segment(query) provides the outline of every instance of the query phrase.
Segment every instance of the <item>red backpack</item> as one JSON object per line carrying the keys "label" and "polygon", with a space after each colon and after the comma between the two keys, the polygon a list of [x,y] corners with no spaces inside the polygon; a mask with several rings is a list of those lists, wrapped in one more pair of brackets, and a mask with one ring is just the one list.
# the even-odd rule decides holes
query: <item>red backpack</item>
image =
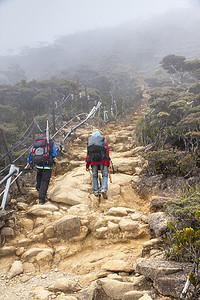
{"label": "red backpack", "polygon": [[33,143],[32,154],[32,160],[33,166],[36,165],[42,166],[49,165],[51,166],[53,162],[53,159],[51,155],[52,154],[52,150],[53,142],[54,141],[50,140],[49,144],[46,137],[38,137],[40,138],[36,138]]}

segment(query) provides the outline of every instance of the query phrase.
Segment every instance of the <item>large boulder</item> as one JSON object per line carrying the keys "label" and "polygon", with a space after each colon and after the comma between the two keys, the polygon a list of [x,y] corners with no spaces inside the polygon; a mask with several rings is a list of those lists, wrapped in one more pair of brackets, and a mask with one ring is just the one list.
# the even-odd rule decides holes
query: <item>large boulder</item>
{"label": "large boulder", "polygon": [[[126,185],[131,184],[132,180],[132,175],[129,175],[120,173],[116,173],[111,176],[112,180],[113,185],[114,184],[119,184],[117,185],[122,186]],[[114,164],[114,168],[115,170],[115,166]]]}
{"label": "large boulder", "polygon": [[56,181],[52,187],[49,187],[48,192],[48,196],[51,200],[59,203],[63,203],[70,206],[77,205],[81,203],[86,203],[88,198],[88,191],[91,187],[89,183],[88,176],[89,176],[84,167],[80,167],[75,169],[71,172],[70,173],[63,176],[58,177]]}
{"label": "large boulder", "polygon": [[15,276],[20,274],[23,273],[23,265],[21,261],[15,261],[12,265],[8,273],[8,278],[10,278],[15,277]]}
{"label": "large boulder", "polygon": [[149,256],[151,251],[151,250],[156,249],[156,250],[161,248],[163,244],[163,240],[160,238],[154,238],[156,239],[152,239],[147,241],[143,243],[143,247],[141,256],[144,257]]}
{"label": "large boulder", "polygon": [[[112,299],[121,300],[125,293],[132,291],[136,289],[136,285],[135,287],[134,283],[126,282],[120,282],[120,281],[107,278],[103,278],[105,279],[99,279],[100,284],[101,284],[103,289],[107,296],[111,298]],[[140,296],[142,296],[141,294]]]}
{"label": "large boulder", "polygon": [[192,269],[192,264],[188,263],[181,263],[169,261],[154,259],[140,259],[137,263],[136,268],[136,272],[143,275],[148,278],[150,278],[153,282],[154,286],[160,294],[167,296],[171,296],[177,298],[179,298],[181,292],[185,284],[188,275]]}
{"label": "large boulder", "polygon": [[[125,293],[122,299],[123,300],[137,300],[142,299],[142,296],[143,298],[145,292],[139,291],[133,290],[135,291],[132,291]],[[152,299],[151,297],[149,298],[145,298],[146,300],[148,299]]]}
{"label": "large boulder", "polygon": [[30,292],[30,296],[31,298],[29,299],[34,299],[43,300],[50,299],[51,295],[53,295],[53,293],[49,291],[42,287],[34,287],[34,289]]}
{"label": "large boulder", "polygon": [[67,239],[74,237],[80,234],[81,227],[81,223],[79,218],[77,216],[73,215],[67,215],[54,222],[53,226],[57,236],[62,238]]}
{"label": "large boulder", "polygon": [[83,199],[87,198],[87,194],[85,192],[81,191],[78,189],[66,188],[66,186],[63,186],[63,187],[56,189],[49,194],[49,197],[52,201],[60,203],[63,203],[70,206],[77,205],[81,203],[81,199]]}
{"label": "large boulder", "polygon": [[163,212],[156,212],[151,214],[150,214],[148,218],[148,222],[150,227],[150,233],[152,238],[156,237],[158,238],[165,234],[168,228],[168,223],[169,219],[165,213]]}
{"label": "large boulder", "polygon": [[20,218],[22,219],[18,220],[18,226],[20,226],[21,230],[21,232],[26,232],[24,233],[31,232],[33,230],[34,224],[33,220],[32,220],[28,218]]}
{"label": "large boulder", "polygon": [[30,262],[34,262],[38,254],[38,253],[43,252],[43,251],[51,254],[52,256],[54,252],[55,251],[51,248],[44,248],[34,247],[36,248],[31,248],[27,250],[27,251],[23,253],[22,258],[22,259],[28,261],[26,260],[30,260]]}
{"label": "large boulder", "polygon": [[134,213],[135,211],[129,208],[123,207],[113,207],[111,208],[110,208],[106,214],[107,215],[115,216],[120,217],[127,216],[129,212],[130,213]]}
{"label": "large boulder", "polygon": [[32,206],[27,212],[27,214],[33,215],[36,216],[46,216],[52,214],[53,212],[58,210],[58,207],[55,205],[48,203],[47,203],[43,205],[41,204]]}
{"label": "large boulder", "polygon": [[67,278],[64,277],[57,279],[52,286],[49,287],[49,290],[52,291],[56,292],[59,291],[67,293],[73,293],[78,291],[81,290],[81,287],[77,280],[72,279],[74,280]]}
{"label": "large boulder", "polygon": [[110,260],[106,262],[102,267],[103,270],[118,272],[133,272],[134,270],[134,266],[131,265],[130,262],[128,262],[121,260]]}
{"label": "large boulder", "polygon": [[4,247],[0,248],[0,257],[7,256],[15,253],[17,249],[16,247],[12,246],[2,246]]}
{"label": "large boulder", "polygon": [[135,172],[135,167],[137,167],[140,163],[140,162],[139,158],[134,158],[136,157],[130,158],[131,157],[127,158],[124,157],[120,158],[113,159],[113,163],[115,167],[116,172],[123,173],[130,175],[133,175]]}
{"label": "large boulder", "polygon": [[125,217],[121,219],[119,223],[119,228],[120,226],[121,231],[128,231],[133,232],[137,229],[139,225],[137,221],[133,221],[131,218],[127,217],[127,218]]}
{"label": "large boulder", "polygon": [[101,285],[95,281],[91,283],[90,286],[83,289],[81,291],[79,295],[79,299],[82,300],[94,300],[92,299],[113,300],[108,296],[107,296]]}

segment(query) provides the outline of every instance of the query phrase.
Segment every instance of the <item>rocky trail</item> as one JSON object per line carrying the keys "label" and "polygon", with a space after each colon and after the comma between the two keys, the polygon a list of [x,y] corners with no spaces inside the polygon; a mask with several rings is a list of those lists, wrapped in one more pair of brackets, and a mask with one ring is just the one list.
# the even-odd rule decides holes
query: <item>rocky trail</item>
{"label": "rocky trail", "polygon": [[136,272],[136,263],[143,253],[151,253],[151,257],[161,255],[159,248],[161,241],[158,237],[150,241],[150,235],[148,219],[151,203],[150,198],[141,198],[133,187],[139,179],[140,174],[145,164],[142,154],[144,147],[137,145],[134,136],[135,123],[146,108],[142,107],[138,112],[133,112],[125,119],[118,123],[104,124],[98,124],[99,128],[105,136],[110,149],[110,154],[115,170],[115,175],[110,171],[111,177],[109,181],[108,199],[99,199],[92,194],[91,175],[85,168],[86,145],[88,137],[97,126],[96,118],[73,133],[67,143],[67,152],[59,157],[48,190],[48,202],[43,205],[37,204],[37,195],[34,185],[35,179],[34,174],[26,174],[26,191],[26,195],[10,200],[10,204],[16,211],[16,220],[9,220],[1,231],[1,238],[4,242],[0,250],[0,284],[1,288],[0,299],[4,300],[33,299],[43,300],[47,299],[86,300],[101,300],[121,299],[125,300],[138,299],[171,299],[162,297],[154,288],[150,279]]}

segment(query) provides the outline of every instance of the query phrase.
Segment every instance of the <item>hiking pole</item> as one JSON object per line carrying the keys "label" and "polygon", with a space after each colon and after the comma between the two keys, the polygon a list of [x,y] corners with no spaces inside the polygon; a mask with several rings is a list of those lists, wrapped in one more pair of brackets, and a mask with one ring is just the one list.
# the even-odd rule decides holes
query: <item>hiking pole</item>
{"label": "hiking pole", "polygon": [[33,168],[20,167],[19,170],[20,173],[25,172],[29,172],[33,170]]}
{"label": "hiking pole", "polygon": [[112,178],[110,172],[110,166],[108,170],[108,171],[110,183],[112,183]]}
{"label": "hiking pole", "polygon": [[113,174],[115,173],[114,170],[114,166],[111,159],[110,160],[112,166]]}

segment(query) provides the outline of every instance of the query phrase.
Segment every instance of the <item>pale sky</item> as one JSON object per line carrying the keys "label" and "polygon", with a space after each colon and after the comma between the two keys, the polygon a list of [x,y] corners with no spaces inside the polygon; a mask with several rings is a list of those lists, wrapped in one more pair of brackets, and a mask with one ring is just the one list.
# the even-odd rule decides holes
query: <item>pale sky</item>
{"label": "pale sky", "polygon": [[199,0],[0,0],[0,55],[9,54],[13,53],[11,49],[15,50],[27,46],[33,47],[45,43],[52,43],[57,37],[90,29],[102,28],[119,25],[132,19],[145,18],[166,12],[173,9],[186,8],[199,3]]}

